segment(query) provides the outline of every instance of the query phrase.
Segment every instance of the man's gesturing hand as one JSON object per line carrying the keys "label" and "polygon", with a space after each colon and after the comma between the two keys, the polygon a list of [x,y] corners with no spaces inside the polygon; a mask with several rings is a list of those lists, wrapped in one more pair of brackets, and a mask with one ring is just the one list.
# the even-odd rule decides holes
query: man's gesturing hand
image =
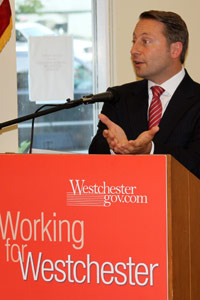
{"label": "man's gesturing hand", "polygon": [[109,145],[110,149],[112,149],[115,153],[122,154],[149,154],[151,150],[152,146],[152,141],[155,135],[159,130],[159,129],[158,125],[149,130],[142,133],[134,140],[128,140],[126,135],[123,129],[119,126],[113,122],[106,116],[104,114],[100,114],[99,117],[102,123],[103,123],[109,128],[103,131],[103,135],[106,139]]}

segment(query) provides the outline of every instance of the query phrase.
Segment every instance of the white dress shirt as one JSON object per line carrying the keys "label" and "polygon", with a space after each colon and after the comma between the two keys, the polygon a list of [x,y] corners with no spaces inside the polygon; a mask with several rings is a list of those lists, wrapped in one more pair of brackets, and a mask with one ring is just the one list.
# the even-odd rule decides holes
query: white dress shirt
{"label": "white dress shirt", "polygon": [[[160,85],[157,84],[149,80],[148,83],[149,104],[148,110],[148,114],[147,119],[149,115],[149,108],[152,101],[153,95],[151,88],[153,86],[160,86],[165,90],[161,96],[160,97],[161,102],[162,106],[162,117],[176,89],[183,79],[185,75],[185,69],[182,67],[181,71],[179,72],[168,80],[163,83]],[[152,141],[152,148],[150,154],[153,154],[154,152],[154,144]]]}
{"label": "white dress shirt", "polygon": [[151,87],[157,85],[155,86],[160,86],[165,90],[161,96],[160,98],[162,105],[162,115],[163,115],[168,105],[170,100],[178,86],[184,77],[185,75],[185,69],[182,67],[181,71],[175,75],[165,82],[160,85],[157,84],[149,80],[148,83],[149,104],[149,108],[151,103],[153,95],[152,92]]}

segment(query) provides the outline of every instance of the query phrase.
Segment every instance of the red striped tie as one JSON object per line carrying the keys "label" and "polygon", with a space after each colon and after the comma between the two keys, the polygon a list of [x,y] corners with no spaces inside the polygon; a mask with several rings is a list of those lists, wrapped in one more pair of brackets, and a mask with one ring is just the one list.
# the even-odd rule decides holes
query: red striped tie
{"label": "red striped tie", "polygon": [[161,102],[160,97],[165,90],[162,87],[158,86],[154,86],[150,89],[152,89],[153,95],[152,101],[149,110],[149,117],[148,126],[150,130],[153,127],[158,125],[161,119],[162,115],[162,106]]}

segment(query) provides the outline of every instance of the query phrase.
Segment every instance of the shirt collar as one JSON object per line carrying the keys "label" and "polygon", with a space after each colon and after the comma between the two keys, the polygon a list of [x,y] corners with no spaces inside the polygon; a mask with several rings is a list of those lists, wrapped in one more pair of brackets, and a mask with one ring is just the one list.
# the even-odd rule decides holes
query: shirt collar
{"label": "shirt collar", "polygon": [[184,77],[185,75],[185,70],[183,66],[181,70],[182,71],[180,71],[172,77],[160,85],[157,84],[149,80],[148,83],[148,91],[150,91],[151,87],[157,85],[163,87],[165,91],[166,92],[171,96],[172,96],[180,83]]}

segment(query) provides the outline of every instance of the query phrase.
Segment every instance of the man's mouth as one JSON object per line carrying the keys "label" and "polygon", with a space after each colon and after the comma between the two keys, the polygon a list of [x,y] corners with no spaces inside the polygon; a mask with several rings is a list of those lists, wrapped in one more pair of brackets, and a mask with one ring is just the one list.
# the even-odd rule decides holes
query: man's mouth
{"label": "man's mouth", "polygon": [[142,66],[140,65],[145,64],[141,61],[133,61],[134,65],[137,67]]}

